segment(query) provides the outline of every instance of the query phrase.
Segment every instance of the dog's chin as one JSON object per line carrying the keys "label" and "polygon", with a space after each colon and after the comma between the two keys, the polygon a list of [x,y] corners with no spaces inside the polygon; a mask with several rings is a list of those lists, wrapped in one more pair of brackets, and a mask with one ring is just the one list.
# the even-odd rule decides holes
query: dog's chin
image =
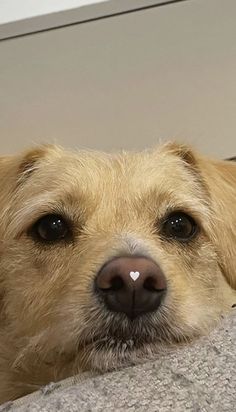
{"label": "dog's chin", "polygon": [[91,341],[88,340],[83,347],[90,348],[90,350],[94,350],[98,352],[106,352],[111,351],[115,353],[119,353],[120,351],[128,353],[132,353],[146,347],[147,345],[160,344],[162,343],[160,337],[156,337],[156,339],[151,339],[147,336],[139,336],[138,338],[132,335],[122,336],[122,334],[115,336],[111,334],[105,335],[107,336],[102,335],[94,337]]}
{"label": "dog's chin", "polygon": [[87,344],[80,353],[80,361],[82,360],[83,369],[87,369],[102,372],[110,371],[121,367],[133,365],[149,359],[156,354],[158,343],[149,343],[148,341],[138,342],[134,339],[127,339],[129,340],[115,338],[108,336],[109,337],[98,338],[94,341]]}
{"label": "dog's chin", "polygon": [[187,343],[190,339],[167,322],[162,321],[153,315],[147,315],[130,321],[126,318],[122,316],[114,316],[112,321],[100,327],[97,333],[94,328],[92,335],[86,337],[79,343],[78,351],[84,367],[90,369],[102,371],[107,371],[121,367],[139,363],[149,359],[158,354],[169,350],[178,343]]}
{"label": "dog's chin", "polygon": [[122,346],[126,346],[128,350],[133,350],[139,348],[144,345],[152,343],[155,341],[160,340],[161,334],[161,327],[157,321],[153,321],[153,316],[146,315],[135,318],[131,321],[125,314],[113,314],[113,315],[105,317],[100,324],[92,325],[87,329],[87,333],[84,334],[81,342],[83,346],[86,345],[94,345],[97,350],[112,349],[116,350]]}
{"label": "dog's chin", "polygon": [[127,339],[108,336],[101,338],[96,338],[96,340],[87,344],[80,353],[80,362],[82,359],[82,368],[85,370],[92,370],[101,372],[105,372],[142,363],[152,359],[161,354],[168,352],[171,348],[173,344],[167,346],[157,335],[156,340],[153,340],[143,337],[137,340],[133,338]]}

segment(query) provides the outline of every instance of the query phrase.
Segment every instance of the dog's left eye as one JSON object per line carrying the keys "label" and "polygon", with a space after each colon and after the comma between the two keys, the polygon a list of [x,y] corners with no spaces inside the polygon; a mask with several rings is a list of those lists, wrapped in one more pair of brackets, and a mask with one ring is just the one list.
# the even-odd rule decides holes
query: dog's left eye
{"label": "dog's left eye", "polygon": [[39,240],[43,242],[54,242],[59,241],[66,238],[68,235],[70,230],[68,224],[62,217],[58,215],[51,214],[45,216],[41,218],[34,224],[33,229],[33,233],[37,238]]}
{"label": "dog's left eye", "polygon": [[179,241],[185,242],[193,238],[196,233],[198,228],[196,223],[193,219],[193,218],[186,214],[182,212],[177,212],[172,214],[165,220],[165,221],[162,228],[162,231],[166,237],[173,238]]}

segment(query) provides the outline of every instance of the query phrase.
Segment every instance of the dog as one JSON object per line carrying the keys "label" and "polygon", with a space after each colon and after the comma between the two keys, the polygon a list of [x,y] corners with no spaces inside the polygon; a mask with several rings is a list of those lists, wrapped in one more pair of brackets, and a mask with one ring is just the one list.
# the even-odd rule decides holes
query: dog
{"label": "dog", "polygon": [[89,151],[70,152],[56,146],[40,146],[20,154],[0,158],[0,177],[1,181],[0,206],[0,402],[13,400],[36,390],[48,383],[85,371],[107,371],[136,363],[158,354],[161,348],[184,344],[209,332],[225,314],[231,311],[236,302],[236,168],[235,162],[208,159],[186,145],[170,142],[154,149],[137,152],[104,153]]}

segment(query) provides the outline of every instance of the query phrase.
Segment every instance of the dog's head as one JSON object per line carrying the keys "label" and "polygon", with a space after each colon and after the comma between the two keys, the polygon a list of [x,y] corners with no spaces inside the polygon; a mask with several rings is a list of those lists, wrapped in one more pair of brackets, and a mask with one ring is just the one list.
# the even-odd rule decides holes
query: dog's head
{"label": "dog's head", "polygon": [[19,155],[0,159],[1,192],[0,197],[0,283],[2,335],[11,336],[15,345],[16,358],[25,360],[33,352],[48,365],[62,362],[63,357],[74,366],[81,368],[109,369],[158,351],[159,344],[185,341],[206,332],[235,301],[236,276],[235,227],[236,166],[230,162],[211,161],[200,156],[187,147],[175,144],[167,144],[155,150],[136,153],[107,154],[88,152],[70,153],[56,147],[44,147]]}

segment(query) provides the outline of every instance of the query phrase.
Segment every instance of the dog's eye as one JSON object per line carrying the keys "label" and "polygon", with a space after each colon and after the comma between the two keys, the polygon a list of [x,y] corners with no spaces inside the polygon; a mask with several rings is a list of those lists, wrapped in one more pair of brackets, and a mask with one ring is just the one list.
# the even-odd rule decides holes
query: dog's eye
{"label": "dog's eye", "polygon": [[68,223],[60,216],[58,215],[51,214],[45,216],[41,218],[34,224],[33,229],[33,233],[37,238],[37,239],[42,241],[45,242],[54,242],[59,241],[67,237],[70,231]]}
{"label": "dog's eye", "polygon": [[185,242],[193,238],[193,237],[197,232],[197,225],[193,219],[193,218],[184,213],[180,212],[176,212],[176,213],[171,214],[165,221],[162,228],[162,231],[166,237],[173,238],[180,241]]}

